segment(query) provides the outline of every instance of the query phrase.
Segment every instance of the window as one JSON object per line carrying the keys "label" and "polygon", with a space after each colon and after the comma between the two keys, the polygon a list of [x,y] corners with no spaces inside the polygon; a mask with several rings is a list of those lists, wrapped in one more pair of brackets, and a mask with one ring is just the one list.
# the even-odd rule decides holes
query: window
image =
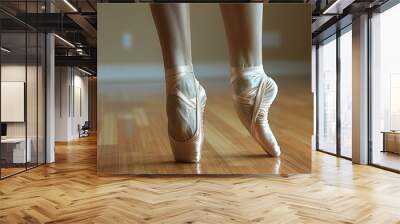
{"label": "window", "polygon": [[370,154],[371,163],[380,166],[396,170],[400,170],[400,65],[399,61],[400,55],[400,31],[397,24],[400,20],[400,3],[391,8],[381,13],[375,14],[371,19],[371,76],[370,119],[371,123],[370,128],[370,135],[372,143]]}
{"label": "window", "polygon": [[352,26],[349,25],[318,45],[317,56],[317,65],[318,71],[317,84],[318,88],[317,93],[317,130],[318,134],[317,141],[317,149],[321,151],[326,152],[350,159],[352,156]]}
{"label": "window", "polygon": [[351,25],[341,32],[340,41],[340,155],[345,157],[352,158],[352,38]]}
{"label": "window", "polygon": [[318,140],[317,149],[331,153],[336,153],[336,125],[336,79],[337,75],[336,68],[336,36],[334,36],[319,45],[317,52],[318,74],[318,95],[318,111],[317,109],[318,117]]}

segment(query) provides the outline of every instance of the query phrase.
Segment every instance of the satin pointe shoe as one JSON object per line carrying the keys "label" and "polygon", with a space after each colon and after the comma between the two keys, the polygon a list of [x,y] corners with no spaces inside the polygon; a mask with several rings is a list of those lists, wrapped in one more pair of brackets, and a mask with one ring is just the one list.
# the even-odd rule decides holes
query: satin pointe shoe
{"label": "satin pointe shoe", "polygon": [[276,157],[280,156],[281,152],[280,147],[270,127],[268,120],[268,112],[278,92],[278,88],[274,80],[265,74],[262,65],[261,66],[247,67],[237,67],[231,68],[231,77],[230,81],[233,88],[233,100],[236,111],[242,123],[247,129],[253,137],[270,156]]}
{"label": "satin pointe shoe", "polygon": [[[167,98],[176,97],[174,102],[179,102],[176,104],[167,104],[167,107],[172,106],[175,108],[166,108],[175,112],[168,114],[168,123],[169,127],[168,132],[171,147],[176,162],[198,163],[201,159],[202,146],[204,141],[203,118],[207,97],[204,88],[199,83],[193,75],[193,67],[189,65],[187,66],[179,66],[175,68],[166,70],[167,86],[166,85]],[[184,139],[175,137],[172,128],[172,122],[178,122],[184,130],[190,130],[185,133],[192,133],[190,134],[186,134]],[[188,75],[191,75],[189,87],[186,87],[186,93],[190,91],[190,94],[184,94],[182,90],[177,87],[178,83]],[[188,95],[192,95],[194,97],[189,97]]]}

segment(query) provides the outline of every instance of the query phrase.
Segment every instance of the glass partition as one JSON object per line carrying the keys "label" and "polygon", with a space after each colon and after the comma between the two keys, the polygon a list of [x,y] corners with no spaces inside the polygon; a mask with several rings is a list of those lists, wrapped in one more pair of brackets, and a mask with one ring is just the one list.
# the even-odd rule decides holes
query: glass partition
{"label": "glass partition", "polygon": [[37,99],[38,104],[37,107],[37,126],[38,130],[37,137],[37,145],[38,149],[37,151],[38,155],[37,157],[37,161],[39,165],[45,163],[46,154],[45,147],[46,147],[45,142],[45,118],[46,112],[45,108],[46,90],[45,91],[46,86],[45,82],[46,80],[45,76],[46,54],[46,47],[45,49],[46,41],[45,34],[41,33],[38,33],[38,56],[37,73],[38,71],[37,78],[37,88],[38,92]]}
{"label": "glass partition", "polygon": [[37,139],[38,125],[38,110],[38,104],[37,100],[38,94],[37,82],[38,76],[38,69],[37,64],[38,60],[37,51],[37,46],[38,36],[36,32],[28,32],[27,35],[27,94],[28,92],[26,101],[27,105],[27,142],[28,146],[27,150],[31,150],[30,157],[30,161],[28,161],[27,166],[29,168],[37,165],[37,161],[38,153],[37,155],[38,143]]}
{"label": "glass partition", "polygon": [[26,94],[27,86],[26,84],[27,76],[26,55],[27,57],[26,46],[26,32],[14,33],[2,33],[1,36],[1,90],[1,116],[2,134],[1,141],[1,172],[2,178],[26,170],[26,162],[30,162],[31,152],[27,147],[26,140],[27,129],[26,120]]}
{"label": "glass partition", "polygon": [[[1,92],[0,103],[1,138],[0,151],[0,178],[4,178],[37,166],[37,165],[45,163],[45,63],[46,55],[45,48],[46,40],[44,34],[32,27],[17,20],[11,16],[0,12],[0,45],[1,49],[0,66],[0,88]],[[4,2],[0,3],[1,7],[7,7],[10,9],[16,9],[19,14],[24,12],[35,13],[43,10],[43,1],[28,2],[19,0],[17,9],[13,4]]]}

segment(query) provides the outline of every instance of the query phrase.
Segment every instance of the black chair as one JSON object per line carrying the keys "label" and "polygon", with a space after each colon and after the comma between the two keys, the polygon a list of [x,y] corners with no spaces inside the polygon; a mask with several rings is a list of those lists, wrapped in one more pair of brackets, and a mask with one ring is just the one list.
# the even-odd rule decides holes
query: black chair
{"label": "black chair", "polygon": [[90,136],[89,135],[90,125],[89,121],[85,121],[85,122],[83,126],[78,125],[79,134],[79,138],[84,137]]}

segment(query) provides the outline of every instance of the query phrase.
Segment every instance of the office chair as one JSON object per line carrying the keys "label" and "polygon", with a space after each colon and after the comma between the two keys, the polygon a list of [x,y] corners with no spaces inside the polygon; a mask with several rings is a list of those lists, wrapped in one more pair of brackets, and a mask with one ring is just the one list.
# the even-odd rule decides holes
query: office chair
{"label": "office chair", "polygon": [[89,121],[85,121],[85,124],[84,122],[83,126],[80,127],[80,125],[78,125],[79,134],[79,138],[84,137],[90,136],[89,135],[90,125]]}

